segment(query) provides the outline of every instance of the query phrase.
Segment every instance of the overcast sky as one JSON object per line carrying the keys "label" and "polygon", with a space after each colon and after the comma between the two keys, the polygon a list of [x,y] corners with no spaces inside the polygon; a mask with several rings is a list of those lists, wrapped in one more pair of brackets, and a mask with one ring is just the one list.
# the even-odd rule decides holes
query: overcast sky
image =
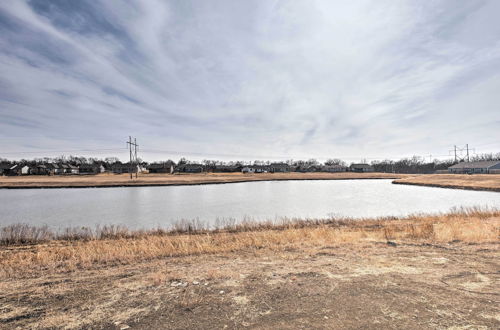
{"label": "overcast sky", "polygon": [[452,146],[469,144],[479,152],[500,152],[500,1],[270,1],[185,1],[81,1],[33,1],[1,0],[0,8],[0,157],[15,158],[66,155],[70,154],[127,157],[125,142],[129,135],[137,137],[141,157],[149,161],[185,156],[191,159],[294,159],[335,157],[353,160],[420,155],[447,155]]}

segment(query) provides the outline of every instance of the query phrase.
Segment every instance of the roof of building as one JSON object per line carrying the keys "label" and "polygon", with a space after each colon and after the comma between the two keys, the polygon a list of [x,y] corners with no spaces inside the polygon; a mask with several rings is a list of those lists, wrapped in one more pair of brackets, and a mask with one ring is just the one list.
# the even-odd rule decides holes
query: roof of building
{"label": "roof of building", "polygon": [[203,165],[201,164],[182,164],[177,166],[179,167],[177,168],[201,168],[199,167],[203,168]]}
{"label": "roof of building", "polygon": [[237,165],[215,165],[215,168],[218,169],[235,169],[240,168],[243,166]]}
{"label": "roof of building", "polygon": [[500,161],[477,161],[473,162],[462,162],[454,165],[448,168],[455,169],[474,168],[489,168],[494,166],[498,164],[500,164]]}
{"label": "roof of building", "polygon": [[157,169],[170,168],[170,166],[176,165],[173,162],[169,161],[166,162],[162,163],[154,163],[149,165],[148,168],[151,169]]}
{"label": "roof of building", "polygon": [[81,163],[80,168],[100,168],[101,166],[101,164],[82,164]]}

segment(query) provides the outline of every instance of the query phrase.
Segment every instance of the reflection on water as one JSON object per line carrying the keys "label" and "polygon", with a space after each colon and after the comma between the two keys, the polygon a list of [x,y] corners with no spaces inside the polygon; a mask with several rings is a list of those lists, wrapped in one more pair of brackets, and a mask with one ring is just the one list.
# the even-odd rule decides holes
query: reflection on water
{"label": "reflection on water", "polygon": [[167,227],[174,222],[183,219],[198,219],[212,223],[218,218],[233,218],[238,221],[247,218],[258,220],[274,219],[283,217],[324,218],[329,216],[370,217],[393,215],[403,215],[422,212],[429,213],[449,211],[452,207],[471,206],[500,207],[500,193],[456,190],[391,184],[391,180],[349,180],[331,181],[316,180],[312,181],[285,181],[240,183],[211,185],[117,188],[0,190],[0,226],[20,222],[38,225],[45,224],[55,228],[74,226],[93,226],[97,224],[120,224],[135,228]]}

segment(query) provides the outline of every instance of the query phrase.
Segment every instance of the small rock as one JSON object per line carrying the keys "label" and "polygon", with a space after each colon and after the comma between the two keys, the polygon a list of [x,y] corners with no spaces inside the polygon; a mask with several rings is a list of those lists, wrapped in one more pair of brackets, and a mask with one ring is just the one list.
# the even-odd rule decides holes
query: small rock
{"label": "small rock", "polygon": [[209,282],[205,282],[204,285],[207,286],[209,285]]}
{"label": "small rock", "polygon": [[222,290],[218,293],[222,294],[226,293]]}
{"label": "small rock", "polygon": [[197,281],[193,281],[192,284],[194,285],[198,285],[201,283]]}
{"label": "small rock", "polygon": [[172,282],[170,286],[173,287],[186,287],[188,285],[187,282]]}
{"label": "small rock", "polygon": [[123,330],[128,329],[131,327],[125,324],[120,326],[120,330]]}
{"label": "small rock", "polygon": [[324,316],[324,319],[329,319],[328,316]]}

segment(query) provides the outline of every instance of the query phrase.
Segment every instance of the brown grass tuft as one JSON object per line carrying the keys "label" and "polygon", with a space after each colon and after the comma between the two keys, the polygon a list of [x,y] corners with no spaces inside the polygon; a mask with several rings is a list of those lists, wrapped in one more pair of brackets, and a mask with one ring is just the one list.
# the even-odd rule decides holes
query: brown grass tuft
{"label": "brown grass tuft", "polygon": [[[0,249],[0,276],[9,276],[21,274],[35,274],[41,271],[69,271],[115,264],[125,264],[149,259],[202,254],[220,254],[244,250],[257,251],[261,249],[269,249],[275,251],[312,246],[333,246],[339,244],[354,244],[362,242],[410,241],[425,242],[498,242],[500,233],[500,210],[461,209],[448,214],[429,216],[413,216],[399,219],[393,218],[352,220],[346,219],[337,220],[291,221],[279,224],[263,223],[246,223],[241,226],[235,225],[228,229],[216,229],[211,231],[197,227],[187,227],[187,233],[178,228],[173,231],[132,231],[119,227],[108,227],[95,231],[83,230],[84,235],[76,235],[72,232],[57,236],[58,240],[52,240],[55,234],[48,232],[46,228],[39,231],[22,226],[2,230],[1,243],[8,246]],[[163,281],[162,274],[150,279],[155,283]],[[212,277],[223,276],[214,271]],[[33,244],[13,246],[11,244]]]}

